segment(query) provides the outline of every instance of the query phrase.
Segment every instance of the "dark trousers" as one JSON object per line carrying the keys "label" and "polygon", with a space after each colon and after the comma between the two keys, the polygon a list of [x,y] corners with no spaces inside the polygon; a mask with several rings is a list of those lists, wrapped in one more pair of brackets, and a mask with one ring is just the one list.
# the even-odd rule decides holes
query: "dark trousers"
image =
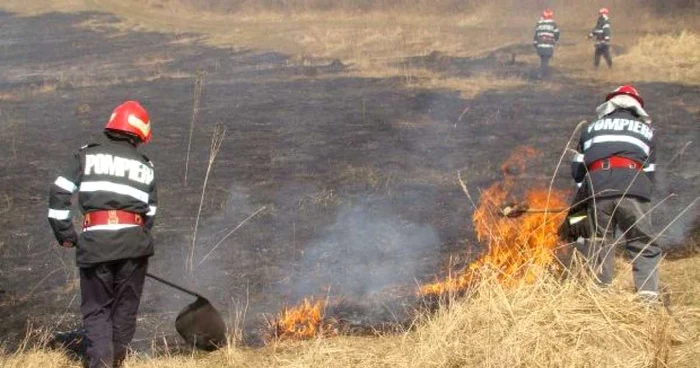
{"label": "dark trousers", "polygon": [[[598,279],[602,284],[607,285],[611,283],[614,275],[614,255],[616,245],[623,244],[633,261],[633,278],[637,291],[658,292],[659,275],[658,269],[662,254],[662,250],[653,240],[654,235],[649,212],[651,207],[648,202],[629,197],[616,198],[596,199],[593,208],[589,208],[589,212],[593,217],[596,230],[590,256]],[[625,240],[615,241],[615,231],[616,227],[620,232],[620,238]]]}
{"label": "dark trousers", "polygon": [[609,45],[605,44],[606,45],[599,45],[595,47],[594,65],[597,69],[599,66],[601,57],[604,57],[607,64],[609,68],[612,68],[612,58],[611,58]]}
{"label": "dark trousers", "polygon": [[81,301],[81,310],[86,336],[85,347],[89,368],[108,368],[120,366],[126,355],[128,346],[132,339],[135,331],[137,313],[143,288],[148,262],[148,258],[144,258],[120,260],[107,263],[103,263],[93,267],[80,269]]}
{"label": "dark trousers", "polygon": [[551,55],[539,55],[540,59],[540,68],[539,77],[547,77],[549,74],[549,62],[551,58]]}

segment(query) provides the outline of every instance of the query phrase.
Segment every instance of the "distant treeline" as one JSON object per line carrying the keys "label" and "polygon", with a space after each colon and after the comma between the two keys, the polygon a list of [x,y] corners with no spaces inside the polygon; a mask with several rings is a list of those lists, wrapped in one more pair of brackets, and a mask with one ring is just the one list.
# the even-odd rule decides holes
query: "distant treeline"
{"label": "distant treeline", "polygon": [[[292,12],[315,11],[344,11],[355,12],[382,11],[386,10],[450,14],[472,10],[476,7],[486,5],[491,6],[495,5],[511,9],[535,9],[539,8],[578,5],[574,2],[561,0],[150,0],[149,3],[156,3],[176,5],[183,5],[201,10],[230,13],[245,11],[269,11]],[[636,8],[640,5],[661,13],[682,12],[690,10],[700,10],[700,0],[610,0],[605,5],[618,10],[625,7]],[[590,0],[579,0],[580,4],[591,4]]]}

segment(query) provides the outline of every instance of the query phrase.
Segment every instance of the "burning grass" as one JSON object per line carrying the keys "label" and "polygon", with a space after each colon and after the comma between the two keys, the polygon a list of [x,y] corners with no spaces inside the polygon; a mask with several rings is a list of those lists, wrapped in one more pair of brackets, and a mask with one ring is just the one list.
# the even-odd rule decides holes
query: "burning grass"
{"label": "burning grass", "polygon": [[[478,240],[487,247],[487,251],[463,270],[440,281],[421,286],[418,291],[419,297],[426,298],[429,304],[441,297],[463,295],[480,282],[481,274],[494,275],[499,283],[507,287],[513,287],[523,284],[532,284],[560,266],[555,254],[562,245],[556,232],[564,214],[548,212],[524,215],[517,218],[504,217],[501,213],[501,206],[522,191],[523,182],[518,177],[525,173],[527,164],[541,155],[533,147],[518,147],[502,165],[503,180],[493,184],[481,194],[479,205],[474,213],[473,220]],[[328,301],[305,299],[301,304],[292,308],[285,308],[270,325],[272,338],[280,340],[301,340],[332,335],[336,335],[339,331],[337,319],[324,313],[328,310]],[[527,189],[524,195],[525,201],[530,207],[539,209],[566,208],[565,195],[563,191],[550,191],[545,187],[540,188]]]}
{"label": "burning grass", "polygon": [[[503,180],[493,184],[481,194],[480,201],[473,218],[478,241],[486,246],[487,251],[463,270],[440,281],[420,287],[418,295],[430,299],[447,295],[462,295],[479,280],[479,276],[485,272],[496,274],[499,282],[507,286],[515,286],[521,283],[532,284],[559,266],[555,253],[562,245],[556,232],[565,214],[547,212],[523,215],[517,218],[504,217],[500,209],[507,201],[522,192],[523,182],[518,177],[525,172],[529,163],[534,161],[541,155],[534,147],[517,147],[501,167]],[[324,314],[328,308],[328,301],[305,299],[301,304],[292,308],[285,308],[270,325],[272,337],[282,340],[296,339],[301,340],[322,336],[335,335],[338,330],[338,320]],[[539,209],[566,208],[566,192],[541,188],[527,189],[524,195],[525,202],[529,207]]]}
{"label": "burning grass", "polygon": [[293,307],[287,307],[283,309],[277,317],[271,324],[273,332],[272,338],[280,340],[301,339],[308,339],[321,336],[331,336],[335,334],[332,320],[325,318],[325,311],[328,303],[324,300],[317,300],[306,298],[298,305]]}
{"label": "burning grass", "polygon": [[[537,158],[540,154],[532,147],[520,147],[504,162],[501,168],[503,180],[495,183],[481,193],[480,201],[473,217],[473,221],[478,240],[487,247],[487,251],[465,269],[440,281],[422,286],[419,292],[423,296],[438,295],[458,295],[463,293],[478,279],[478,275],[486,270],[496,273],[499,281],[505,285],[513,286],[522,283],[531,284],[551,270],[559,267],[555,252],[562,247],[557,234],[558,227],[563,219],[563,213],[533,213],[514,218],[502,216],[500,206],[509,201],[522,183],[517,177],[525,171],[526,163]],[[547,209],[568,207],[565,201],[566,193],[558,190],[550,191],[545,187],[527,189],[524,195],[525,202],[530,208]]]}

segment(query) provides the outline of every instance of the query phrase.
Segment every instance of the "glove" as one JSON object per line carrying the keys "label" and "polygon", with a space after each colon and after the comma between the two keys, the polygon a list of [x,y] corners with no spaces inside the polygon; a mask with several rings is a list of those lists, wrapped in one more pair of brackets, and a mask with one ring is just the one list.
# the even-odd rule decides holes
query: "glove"
{"label": "glove", "polygon": [[558,234],[561,239],[570,242],[576,241],[579,237],[590,238],[592,234],[592,229],[591,222],[588,217],[588,215],[585,211],[581,212],[569,213],[558,229]]}
{"label": "glove", "polygon": [[572,201],[572,204],[565,219],[558,229],[559,238],[565,241],[572,242],[576,240],[580,237],[589,238],[593,235],[593,222],[588,215],[588,210],[589,202],[587,198],[589,191],[586,183],[584,182],[578,189]]}

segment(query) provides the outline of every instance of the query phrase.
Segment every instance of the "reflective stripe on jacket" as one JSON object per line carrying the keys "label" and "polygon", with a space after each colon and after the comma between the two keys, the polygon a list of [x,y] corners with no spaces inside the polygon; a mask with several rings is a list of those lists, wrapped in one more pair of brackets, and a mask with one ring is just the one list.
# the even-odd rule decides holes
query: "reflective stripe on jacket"
{"label": "reflective stripe on jacket", "polygon": [[551,54],[560,36],[560,32],[555,21],[551,19],[540,18],[536,26],[533,41],[533,43],[536,47],[539,53],[543,52]]}
{"label": "reflective stripe on jacket", "polygon": [[[157,196],[154,171],[152,163],[127,141],[105,137],[102,142],[85,146],[76,153],[52,185],[50,190],[48,218],[58,243],[69,241],[77,245],[76,259],[79,266],[83,267],[114,260],[153,255],[153,246],[150,230],[153,225],[157,208]],[[143,226],[130,224],[104,224],[87,228],[78,236],[71,219],[71,198],[76,192],[82,214],[97,210],[123,210],[143,215],[144,221]]]}
{"label": "reflective stripe on jacket", "polygon": [[[640,119],[628,110],[617,110],[585,126],[582,132],[578,146],[579,153],[572,164],[572,176],[577,183],[582,183],[588,187],[588,194],[599,198],[621,196],[632,196],[646,200],[651,199],[654,178],[656,154],[654,132],[650,125]],[[643,164],[642,171],[626,168],[614,168],[590,172],[586,169],[594,162],[605,159],[612,156],[625,157]]]}
{"label": "reflective stripe on jacket", "polygon": [[602,45],[606,45],[610,42],[611,38],[611,24],[609,19],[606,15],[601,15],[598,19],[595,26],[591,31],[590,36],[594,39],[597,46]]}

